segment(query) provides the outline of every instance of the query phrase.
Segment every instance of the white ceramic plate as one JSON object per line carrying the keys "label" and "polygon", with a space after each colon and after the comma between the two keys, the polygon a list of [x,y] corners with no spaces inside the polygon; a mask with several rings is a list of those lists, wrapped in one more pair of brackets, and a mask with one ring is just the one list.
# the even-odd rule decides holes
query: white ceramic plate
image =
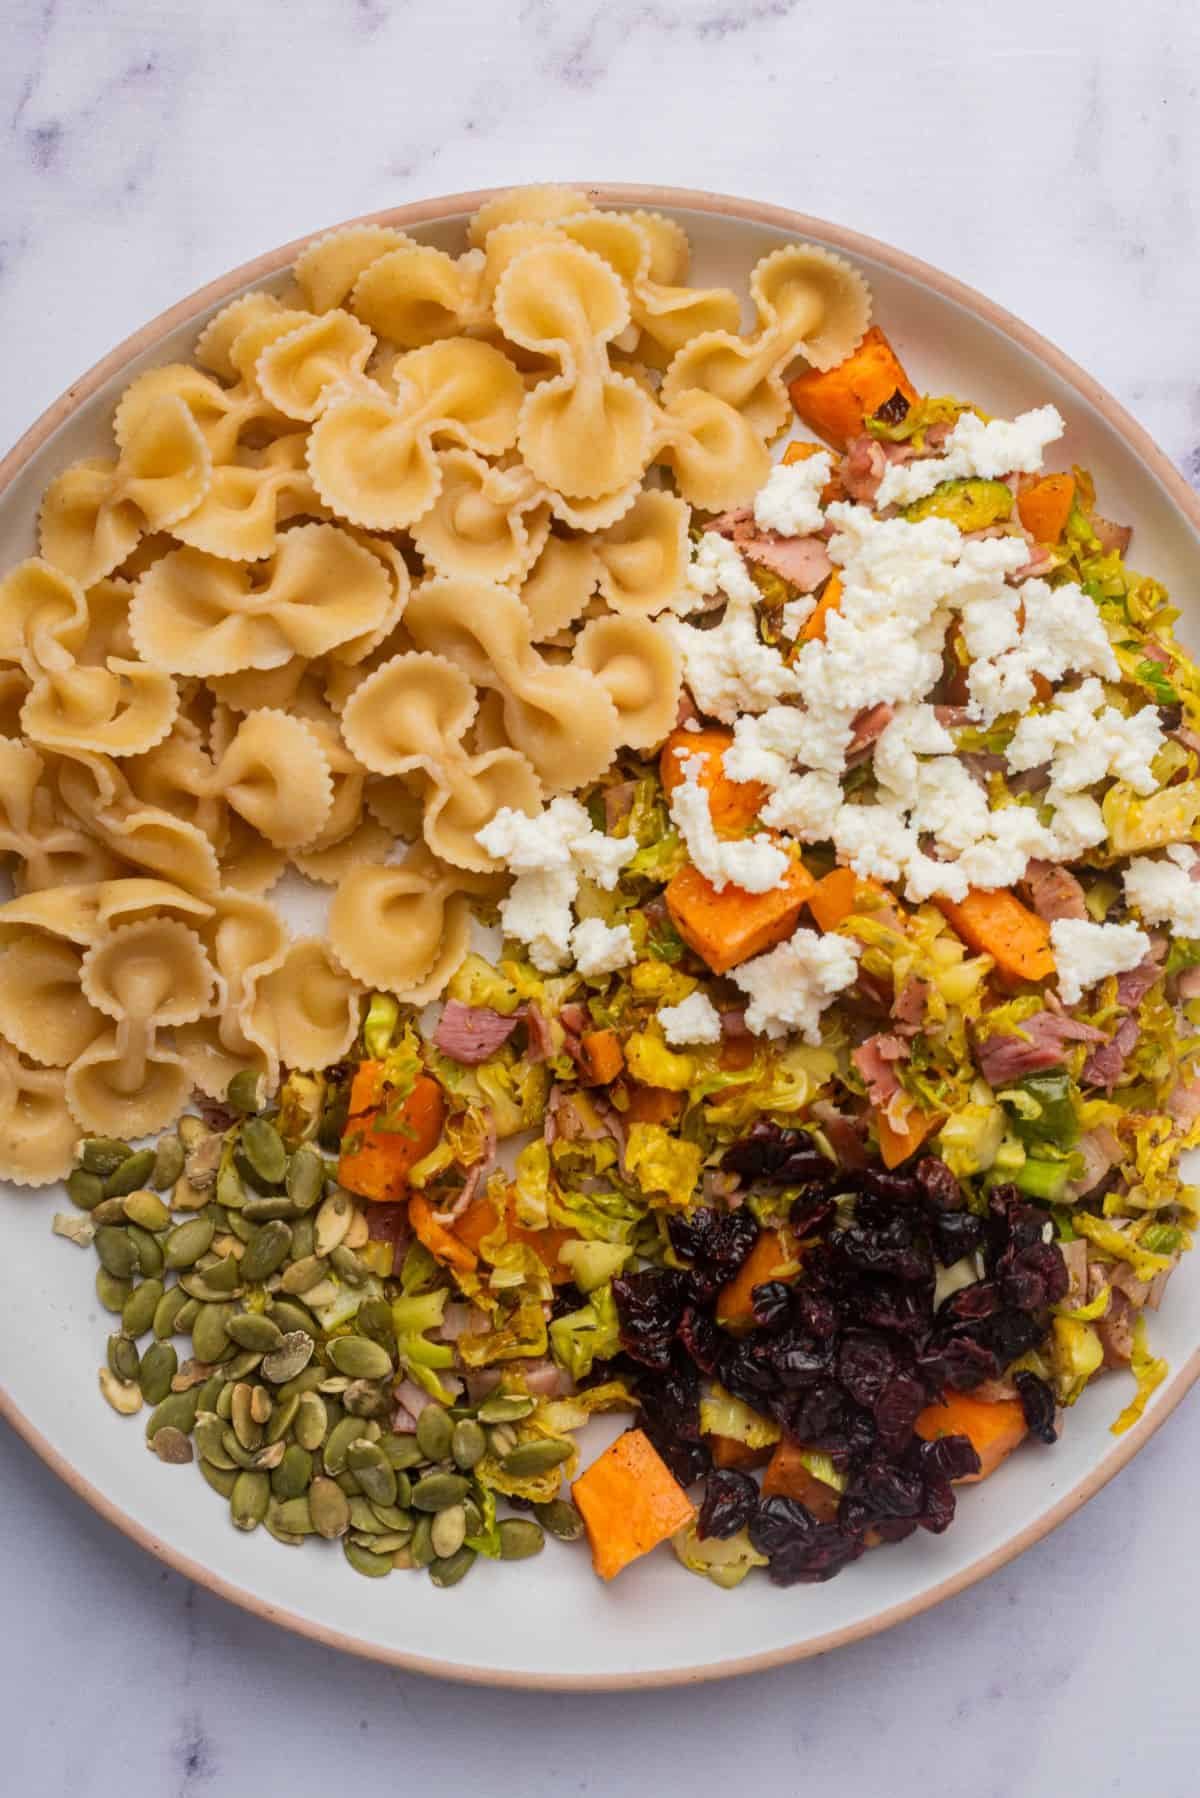
{"label": "white ceramic plate", "polygon": [[[339,1553],[292,1549],[231,1529],[224,1506],[194,1473],[163,1465],[145,1450],[140,1422],[119,1420],[105,1407],[95,1385],[110,1321],[93,1296],[94,1257],[50,1235],[50,1220],[62,1196],[0,1190],[0,1253],[9,1272],[0,1318],[0,1410],[60,1476],[119,1528],[183,1572],[251,1610],[337,1646],[428,1672],[480,1682],[567,1688],[629,1687],[720,1677],[812,1654],[885,1628],[951,1595],[1013,1557],[1081,1505],[1136,1452],[1200,1373],[1200,1254],[1185,1262],[1154,1325],[1153,1344],[1173,1368],[1136,1430],[1114,1439],[1108,1425],[1130,1394],[1132,1382],[1115,1376],[1087,1395],[1055,1449],[1026,1448],[983,1487],[965,1493],[955,1526],[942,1538],[920,1534],[887,1552],[870,1554],[827,1585],[779,1591],[760,1578],[729,1594],[684,1573],[666,1550],[642,1561],[607,1588],[591,1577],[586,1555],[556,1549],[516,1569],[480,1564],[452,1594],[402,1574],[377,1583],[353,1576]],[[799,235],[850,253],[874,287],[875,311],[921,390],[962,392],[1004,417],[1051,399],[1069,422],[1061,458],[1093,469],[1106,513],[1135,524],[1135,564],[1165,581],[1185,610],[1184,639],[1200,649],[1196,574],[1200,567],[1200,505],[1163,455],[1111,397],[1029,328],[924,264],[819,220],[717,196],[653,188],[601,188],[599,200],[666,209],[687,228],[694,248],[694,280],[745,289],[746,274],[759,255]],[[248,285],[277,284],[298,246],[289,246],[227,276],[146,327],[68,391],[0,465],[0,569],[32,550],[37,499],[50,477],[69,460],[107,450],[111,408],[128,379],[145,367],[186,357],[206,317]],[[462,242],[462,223],[486,195],[472,193],[376,215],[452,249]]]}

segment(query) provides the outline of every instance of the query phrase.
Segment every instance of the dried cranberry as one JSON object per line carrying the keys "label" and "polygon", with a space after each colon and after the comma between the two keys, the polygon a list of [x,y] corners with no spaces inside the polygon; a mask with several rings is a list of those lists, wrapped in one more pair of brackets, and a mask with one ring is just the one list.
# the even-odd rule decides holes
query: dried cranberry
{"label": "dried cranberry", "polygon": [[860,1539],[847,1535],[834,1524],[821,1524],[810,1538],[788,1544],[770,1559],[768,1575],[773,1584],[784,1587],[800,1583],[817,1583],[829,1580],[862,1554],[864,1545]]}
{"label": "dried cranberry", "polygon": [[826,1294],[806,1285],[802,1285],[793,1291],[792,1304],[792,1314],[797,1327],[810,1337],[824,1338],[833,1334],[838,1326],[838,1311],[832,1299]]}
{"label": "dried cranberry", "polygon": [[865,1515],[871,1523],[886,1518],[916,1517],[920,1514],[924,1500],[924,1482],[919,1473],[877,1458],[857,1471],[847,1484],[842,1507],[849,1519]]}
{"label": "dried cranberry", "polygon": [[962,1288],[949,1296],[940,1309],[938,1321],[973,1322],[995,1315],[1001,1308],[999,1291],[993,1282],[984,1280]]}
{"label": "dried cranberry", "polygon": [[837,1359],[837,1377],[854,1401],[866,1408],[872,1408],[896,1370],[896,1358],[886,1339],[881,1334],[854,1331],[843,1336]]}
{"label": "dried cranberry", "polygon": [[901,1173],[874,1166],[868,1166],[860,1171],[855,1177],[860,1192],[874,1199],[888,1202],[892,1204],[913,1205],[920,1203],[924,1195],[924,1189],[914,1175]]}
{"label": "dried cranberry", "polygon": [[921,1343],[927,1336],[933,1320],[932,1305],[933,1289],[902,1285],[884,1278],[862,1284],[850,1297],[846,1307],[855,1320],[869,1327],[892,1331],[915,1343]]}
{"label": "dried cranberry", "polygon": [[874,1416],[882,1448],[891,1453],[896,1453],[905,1446],[911,1437],[915,1421],[927,1402],[927,1393],[919,1381],[911,1375],[899,1374],[884,1387],[874,1405]]}
{"label": "dried cranberry", "polygon": [[918,1356],[918,1369],[937,1386],[950,1386],[956,1390],[969,1391],[987,1379],[998,1377],[1000,1368],[996,1355],[981,1343],[961,1335],[937,1342]]}
{"label": "dried cranberry", "polygon": [[937,1213],[931,1221],[931,1231],[936,1257],[943,1265],[950,1266],[966,1255],[976,1252],[984,1242],[985,1228],[983,1220],[967,1210]]}
{"label": "dried cranberry", "polygon": [[770,1365],[783,1386],[788,1389],[807,1386],[826,1377],[831,1372],[831,1359],[828,1349],[796,1333],[774,1338],[769,1353]]}
{"label": "dried cranberry", "polygon": [[873,416],[878,422],[891,426],[901,424],[907,417],[911,404],[901,389],[897,388],[876,410]]}
{"label": "dried cranberry", "polygon": [[751,1298],[755,1321],[762,1329],[773,1330],[782,1329],[792,1318],[792,1294],[790,1286],[780,1281],[769,1281],[755,1286],[752,1291]]}
{"label": "dried cranberry", "polygon": [[880,1542],[894,1544],[906,1539],[915,1533],[918,1523],[914,1518],[880,1518],[872,1527]]}
{"label": "dried cranberry", "polygon": [[934,1477],[926,1480],[924,1506],[919,1519],[920,1526],[931,1533],[939,1534],[949,1527],[955,1515],[956,1501],[954,1492],[947,1480]]}
{"label": "dried cranberry", "polygon": [[836,1216],[837,1207],[833,1199],[826,1194],[823,1186],[813,1186],[798,1196],[793,1202],[789,1212],[789,1221],[797,1236],[802,1238],[817,1234]]}
{"label": "dried cranberry", "polygon": [[931,1207],[943,1212],[957,1212],[964,1207],[964,1199],[959,1181],[945,1163],[936,1157],[926,1156],[918,1163],[914,1175]]}
{"label": "dried cranberry", "polygon": [[982,1338],[991,1349],[1001,1370],[1039,1344],[1045,1333],[1044,1326],[1038,1319],[1018,1310],[1006,1308],[979,1328],[983,1333]]}
{"label": "dried cranberry", "polygon": [[1065,1295],[1070,1280],[1058,1244],[1040,1241],[1021,1249],[1006,1251],[996,1263],[996,1274],[1005,1303],[1023,1310],[1039,1310],[1055,1303]]}
{"label": "dried cranberry", "polygon": [[849,1411],[840,1388],[831,1381],[822,1381],[806,1388],[801,1388],[772,1401],[771,1410],[789,1433],[797,1439],[823,1448],[845,1443]]}
{"label": "dried cranberry", "polygon": [[698,1519],[697,1534],[702,1538],[728,1539],[749,1523],[758,1507],[758,1488],[748,1474],[730,1469],[719,1469],[709,1475]]}
{"label": "dried cranberry", "polygon": [[786,1495],[775,1494],[762,1499],[749,1526],[750,1540],[759,1553],[771,1556],[792,1544],[810,1539],[819,1526],[815,1515],[799,1501]]}
{"label": "dried cranberry", "polygon": [[747,1136],[726,1151],[721,1164],[723,1171],[737,1174],[744,1179],[760,1184],[781,1185],[798,1185],[827,1177],[834,1171],[833,1166],[817,1148],[811,1136],[806,1132],[783,1128],[766,1120],[759,1120]]}
{"label": "dried cranberry", "polygon": [[904,1218],[895,1216],[884,1228],[868,1228],[856,1221],[839,1234],[833,1246],[838,1259],[867,1274],[889,1275],[902,1281],[916,1283],[934,1278],[932,1256],[928,1246],[918,1241]]}
{"label": "dried cranberry", "polygon": [[1056,1401],[1052,1390],[1046,1382],[1029,1370],[1020,1370],[1013,1377],[1021,1402],[1025,1420],[1032,1434],[1044,1443],[1051,1444],[1057,1440],[1056,1415]]}
{"label": "dried cranberry", "polygon": [[682,1314],[678,1328],[678,1339],[697,1366],[707,1374],[714,1373],[721,1350],[721,1338],[716,1324],[708,1313],[689,1305]]}
{"label": "dried cranberry", "polygon": [[722,1212],[708,1207],[699,1208],[686,1217],[672,1217],[668,1224],[668,1233],[673,1247],[679,1256],[722,1278],[722,1282],[734,1275],[752,1250],[759,1234],[759,1226],[751,1213],[743,1209]]}
{"label": "dried cranberry", "polygon": [[612,1286],[622,1346],[629,1355],[651,1368],[665,1368],[669,1365],[671,1345],[689,1294],[687,1277],[673,1269],[648,1269],[613,1280]]}
{"label": "dried cranberry", "polygon": [[927,1480],[934,1479],[948,1481],[965,1479],[979,1473],[981,1466],[979,1455],[968,1437],[956,1434],[937,1437],[919,1444],[916,1455],[917,1464]]}

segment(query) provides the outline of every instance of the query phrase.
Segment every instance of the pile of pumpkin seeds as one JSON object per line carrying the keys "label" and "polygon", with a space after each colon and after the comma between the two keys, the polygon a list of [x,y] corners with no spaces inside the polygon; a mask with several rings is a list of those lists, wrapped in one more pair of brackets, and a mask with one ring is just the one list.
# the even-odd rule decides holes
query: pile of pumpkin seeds
{"label": "pile of pumpkin seeds", "polygon": [[[572,1443],[553,1437],[521,1441],[515,1427],[535,1409],[532,1397],[502,1388],[476,1407],[427,1405],[411,1435],[391,1431],[397,1346],[387,1298],[362,1296],[348,1324],[327,1335],[314,1313],[346,1289],[371,1285],[366,1213],[336,1181],[336,1163],[325,1159],[318,1088],[270,1116],[260,1109],[257,1078],[245,1072],[232,1080],[226,1102],[236,1121],[222,1131],[189,1114],[152,1149],[100,1138],[84,1139],[65,1187],[80,1214],[57,1215],[55,1231],[96,1252],[98,1301],[117,1319],[98,1378],[108,1405],[125,1417],[147,1410],[146,1443],[162,1462],[197,1464],[205,1481],[227,1501],[233,1525],[246,1532],[262,1525],[276,1541],[295,1547],[311,1536],[339,1542],[350,1567],[370,1578],[422,1567],[438,1588],[461,1582],[481,1552],[516,1561],[541,1552],[547,1533],[568,1541],[583,1534],[580,1514],[563,1498],[532,1507],[532,1514],[494,1519],[494,1501],[475,1471],[487,1456],[514,1479],[544,1474],[570,1457]],[[175,1340],[190,1337],[190,1354],[181,1359]]]}

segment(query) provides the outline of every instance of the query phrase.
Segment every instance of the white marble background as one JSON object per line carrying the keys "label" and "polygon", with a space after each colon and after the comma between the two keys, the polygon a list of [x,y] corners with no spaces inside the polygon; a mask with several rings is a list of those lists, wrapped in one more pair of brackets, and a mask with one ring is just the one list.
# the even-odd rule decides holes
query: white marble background
{"label": "white marble background", "polygon": [[[986,7],[953,0],[515,0],[5,0],[0,16],[0,440],[5,448],[72,379],[146,318],[256,251],[355,213],[440,192],[549,177],[666,181],[787,203],[894,241],[985,290],[1067,348],[1136,412],[1190,477],[1200,484],[1200,364],[1197,359],[1200,14],[1189,0],[1007,0]],[[0,1434],[0,1786],[25,1798],[222,1798],[464,1788],[692,1798],[749,1782],[774,1795],[805,1789],[917,1798],[968,1785],[976,1798],[1122,1793],[1178,1798],[1197,1792],[1195,1674],[1200,1562],[1192,1549],[1200,1416],[1192,1400],[1126,1475],[1051,1539],[982,1587],[901,1630],[833,1657],[716,1689],[590,1698],[464,1690],[353,1661],[272,1630],[164,1570],[90,1514],[7,1432]]]}

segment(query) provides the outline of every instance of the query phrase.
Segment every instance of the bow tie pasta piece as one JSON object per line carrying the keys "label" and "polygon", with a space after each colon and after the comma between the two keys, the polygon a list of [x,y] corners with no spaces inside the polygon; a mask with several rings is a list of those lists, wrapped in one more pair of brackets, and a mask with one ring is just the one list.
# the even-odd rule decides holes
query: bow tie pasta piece
{"label": "bow tie pasta piece", "polygon": [[[58,794],[67,811],[120,863],[132,864],[199,894],[208,894],[219,885],[219,863],[212,843],[200,828],[159,807],[142,804],[114,762],[101,755],[78,752],[70,759],[61,761],[57,771]],[[72,883],[104,877],[112,868],[68,876]]]}
{"label": "bow tie pasta piece", "polygon": [[[327,847],[294,852],[292,858],[293,864],[304,877],[319,884],[337,886],[358,866],[383,864],[392,849],[396,833],[371,817],[363,817],[348,834]],[[419,802],[414,802],[414,821],[409,837],[420,831],[421,809]]]}
{"label": "bow tie pasta piece", "polygon": [[457,259],[431,246],[410,242],[388,251],[365,268],[357,280],[349,303],[356,317],[379,336],[404,348],[415,348],[489,324],[489,297],[483,285],[484,257],[474,250]]}
{"label": "bow tie pasta piece", "polygon": [[307,432],[291,432],[277,438],[263,450],[238,450],[236,460],[215,466],[209,491],[197,507],[174,526],[174,535],[181,543],[215,556],[238,561],[259,561],[271,555],[277,547],[279,526],[296,516],[318,516],[323,510],[307,470]]}
{"label": "bow tie pasta piece", "polygon": [[213,762],[203,745],[199,733],[181,725],[167,740],[146,755],[124,761],[121,770],[134,801],[166,812],[201,831],[219,854],[224,850],[228,827],[227,811],[214,772]]}
{"label": "bow tie pasta piece", "polygon": [[333,787],[329,764],[317,735],[303,720],[262,708],[245,715],[213,773],[213,789],[220,792],[228,805],[276,848],[289,849],[314,841],[327,823],[333,803]]}
{"label": "bow tie pasta piece", "polygon": [[171,364],[142,373],[125,391],[114,414],[113,431],[119,447],[124,449],[175,401],[184,405],[206,444],[214,465],[231,461],[244,436],[260,433],[265,426],[273,432],[287,429],[287,420],[267,403],[255,387],[242,380],[229,389],[190,364]]}
{"label": "bow tie pasta piece", "polygon": [[84,665],[105,666],[110,656],[132,660],[136,654],[128,628],[128,615],[132,592],[132,583],[122,578],[106,578],[90,587],[85,594],[87,621],[86,636],[75,651],[75,660]]}
{"label": "bow tie pasta piece", "polygon": [[25,928],[87,948],[115,927],[151,913],[168,912],[193,923],[212,917],[215,907],[169,882],[142,877],[130,877],[34,892],[0,905],[0,944]]}
{"label": "bow tie pasta piece", "polygon": [[439,453],[440,493],[430,510],[410,527],[413,540],[425,563],[437,573],[504,582],[521,579],[539,556],[549,531],[550,511],[545,492],[524,467],[495,467],[468,449],[449,449]]}
{"label": "bow tie pasta piece", "polygon": [[30,682],[20,669],[14,668],[0,668],[0,737],[18,738],[21,731],[19,712],[30,689]]}
{"label": "bow tie pasta piece", "polygon": [[[378,651],[390,654],[407,645],[398,641],[402,634],[398,628],[408,601],[411,584],[409,571],[400,548],[388,538],[372,535],[353,526],[345,526],[346,534],[377,558],[386,571],[390,585],[390,600],[381,620],[369,631],[363,632],[335,646],[328,654],[324,671],[328,687],[330,673],[340,665],[357,666]],[[390,642],[392,647],[383,649]]]}
{"label": "bow tie pasta piece", "polygon": [[692,388],[714,394],[739,410],[764,438],[776,434],[791,414],[782,371],[800,354],[816,369],[830,368],[848,356],[861,340],[870,320],[870,292],[862,277],[846,260],[814,244],[791,244],[773,252],[756,264],[749,286],[757,314],[757,329],[743,338],[730,331],[712,331],[692,338],[675,355],[663,381],[663,399],[668,402]]}
{"label": "bow tie pasta piece", "polygon": [[552,357],[561,369],[558,377],[539,383],[523,402],[517,439],[525,462],[537,479],[571,499],[595,499],[621,491],[639,481],[649,458],[653,408],[636,381],[611,371],[607,346],[629,325],[629,303],[620,279],[602,258],[569,241],[533,247],[512,260],[497,288],[494,307],[496,322],[505,336],[522,347]]}
{"label": "bow tie pasta piece", "polygon": [[322,1069],[341,1059],[350,1049],[358,1033],[363,989],[336,961],[326,942],[315,938],[302,938],[291,943],[279,968],[263,977],[257,987],[258,1004],[270,1014],[277,1041],[279,1056],[285,1066],[306,1071]]}
{"label": "bow tie pasta piece", "polygon": [[145,573],[137,583],[130,611],[130,628],[140,656],[149,665],[172,673],[208,676],[279,667],[297,654],[311,660],[362,633],[377,629],[394,604],[394,585],[379,558],[334,525],[316,523],[296,526],[283,534],[271,559],[248,566],[230,563],[189,548],[170,553]]}
{"label": "bow tie pasta piece", "polygon": [[593,539],[587,537],[570,539],[551,536],[520,590],[520,600],[528,616],[531,636],[533,642],[543,642],[570,626],[582,615],[599,584],[601,569]]}
{"label": "bow tie pasta piece", "polygon": [[167,529],[196,506],[209,488],[212,463],[207,444],[186,406],[180,399],[168,397],[148,413],[121,449],[118,459],[92,458],[72,464],[50,483],[43,498],[39,521],[41,556],[88,587],[113,571],[127,558],[145,532]]}
{"label": "bow tie pasta piece", "polygon": [[121,858],[78,826],[76,819],[62,817],[52,789],[45,778],[45,764],[33,748],[12,739],[0,739],[0,855],[12,855],[17,861],[14,885],[21,894],[105,878],[123,870]]}
{"label": "bow tie pasta piece", "polygon": [[692,389],[679,394],[657,410],[653,456],[672,467],[680,494],[690,504],[711,512],[748,504],[767,479],[771,466],[770,454],[756,430],[737,409],[715,395]]}
{"label": "bow tie pasta piece", "polygon": [[553,224],[568,217],[592,211],[592,202],[581,190],[562,184],[536,184],[509,190],[484,202],[472,217],[467,228],[468,241],[473,248],[485,248],[492,233],[499,228],[523,224]]}
{"label": "bow tie pasta piece", "polygon": [[220,860],[220,878],[229,887],[249,896],[263,896],[278,882],[287,867],[289,852],[271,844],[236,812],[230,811],[227,836]]}
{"label": "bow tie pasta piece", "polygon": [[85,642],[88,630],[88,601],[80,584],[43,559],[35,557],[19,562],[0,582],[0,662],[19,666],[31,682],[47,669],[68,669]]}
{"label": "bow tie pasta piece", "polygon": [[619,743],[644,750],[659,744],[675,724],[681,687],[681,658],[670,636],[649,619],[630,614],[599,617],[589,622],[578,637],[574,658],[574,666],[587,669],[607,691],[619,715]]}
{"label": "bow tie pasta piece", "polygon": [[262,289],[243,294],[214,314],[197,339],[193,351],[194,360],[201,367],[232,384],[238,382],[240,371],[233,361],[232,349],[239,336],[251,326],[288,310],[276,296]]}
{"label": "bow tie pasta piece", "polygon": [[441,864],[422,846],[415,848],[400,866],[353,869],[337,890],[330,909],[328,932],[331,946],[339,961],[366,987],[386,990],[411,1003],[424,1004],[438,996],[465,956],[470,943],[470,909],[468,893],[484,890],[479,881]]}
{"label": "bow tie pasta piece", "polygon": [[47,1066],[64,1068],[89,1046],[105,1025],[103,1017],[90,1004],[80,989],[81,950],[70,942],[32,931],[10,936],[0,950],[0,1034],[30,1060]]}
{"label": "bow tie pasta piece", "polygon": [[61,1070],[28,1067],[12,1046],[0,1040],[0,1176],[22,1187],[42,1186],[65,1178],[74,1163],[79,1127],[67,1105],[65,1076]]}
{"label": "bow tie pasta piece", "polygon": [[211,1097],[222,1098],[230,1080],[241,1068],[250,1067],[264,1077],[268,1091],[274,1091],[279,1078],[279,1054],[273,1020],[257,1002],[258,983],[282,964],[289,944],[286,930],[275,908],[261,899],[225,889],[216,896],[212,918],[198,929],[217,974],[217,1001],[213,1015],[175,1029],[175,1045],[194,1084]]}
{"label": "bow tie pasta piece", "polygon": [[621,348],[637,348],[642,357],[664,367],[674,352],[698,332],[718,330],[737,331],[742,312],[736,295],[727,289],[695,289],[681,285],[688,267],[688,243],[683,229],[661,215],[642,212],[616,213],[596,210],[559,220],[558,229],[573,241],[603,257],[620,277],[629,295],[633,325],[618,341]]}
{"label": "bow tie pasta piece", "polygon": [[477,835],[503,808],[534,815],[540,806],[541,786],[524,754],[516,748],[502,747],[443,766],[439,782],[431,781],[425,799],[422,827],[426,843],[440,858],[459,868],[483,872],[497,866],[478,844]]}
{"label": "bow tie pasta piece", "polygon": [[310,243],[297,259],[292,270],[306,304],[313,313],[321,313],[344,306],[361,274],[383,255],[402,246],[414,245],[415,241],[395,228],[364,224],[339,228]]}
{"label": "bow tie pasta piece", "polygon": [[485,583],[439,578],[427,581],[413,591],[404,623],[418,646],[450,659],[480,686],[497,689],[503,697],[505,728],[510,742],[525,755],[549,792],[584,785],[606,770],[615,754],[618,726],[616,710],[602,685],[582,669],[551,666],[532,647],[528,615],[519,598],[508,588]]}
{"label": "bow tie pasta piece", "polygon": [[180,704],[173,678],[144,666],[141,662],[112,657],[106,668],[77,666],[42,676],[33,686],[21,710],[21,724],[26,736],[40,747],[65,752],[76,750],[95,751],[117,757],[141,755],[163,741],[171,732]]}
{"label": "bow tie pasta piece", "polygon": [[86,1132],[119,1138],[134,1138],[162,1130],[186,1108],[192,1085],[179,1054],[163,1048],[135,1026],[125,1022],[104,1032],[72,1063],[65,1076],[65,1095],[72,1114]]}
{"label": "bow tie pasta piece", "polygon": [[271,405],[290,419],[311,422],[319,416],[331,388],[340,385],[352,386],[363,378],[376,341],[371,330],[350,313],[336,309],[305,322],[271,342],[258,357],[256,372],[258,388]]}
{"label": "bow tie pasta piece", "polygon": [[320,706],[311,711],[297,708],[299,718],[319,746],[329,772],[331,787],[331,802],[325,822],[317,833],[302,844],[305,854],[316,855],[340,843],[354,831],[361,821],[366,774],[362,766],[345,744],[337,717],[328,707]]}
{"label": "bow tie pasta piece", "polygon": [[683,500],[664,491],[648,490],[639,495],[632,508],[595,540],[600,594],[613,611],[634,615],[648,616],[666,607],[684,585],[689,559],[689,508]]}

